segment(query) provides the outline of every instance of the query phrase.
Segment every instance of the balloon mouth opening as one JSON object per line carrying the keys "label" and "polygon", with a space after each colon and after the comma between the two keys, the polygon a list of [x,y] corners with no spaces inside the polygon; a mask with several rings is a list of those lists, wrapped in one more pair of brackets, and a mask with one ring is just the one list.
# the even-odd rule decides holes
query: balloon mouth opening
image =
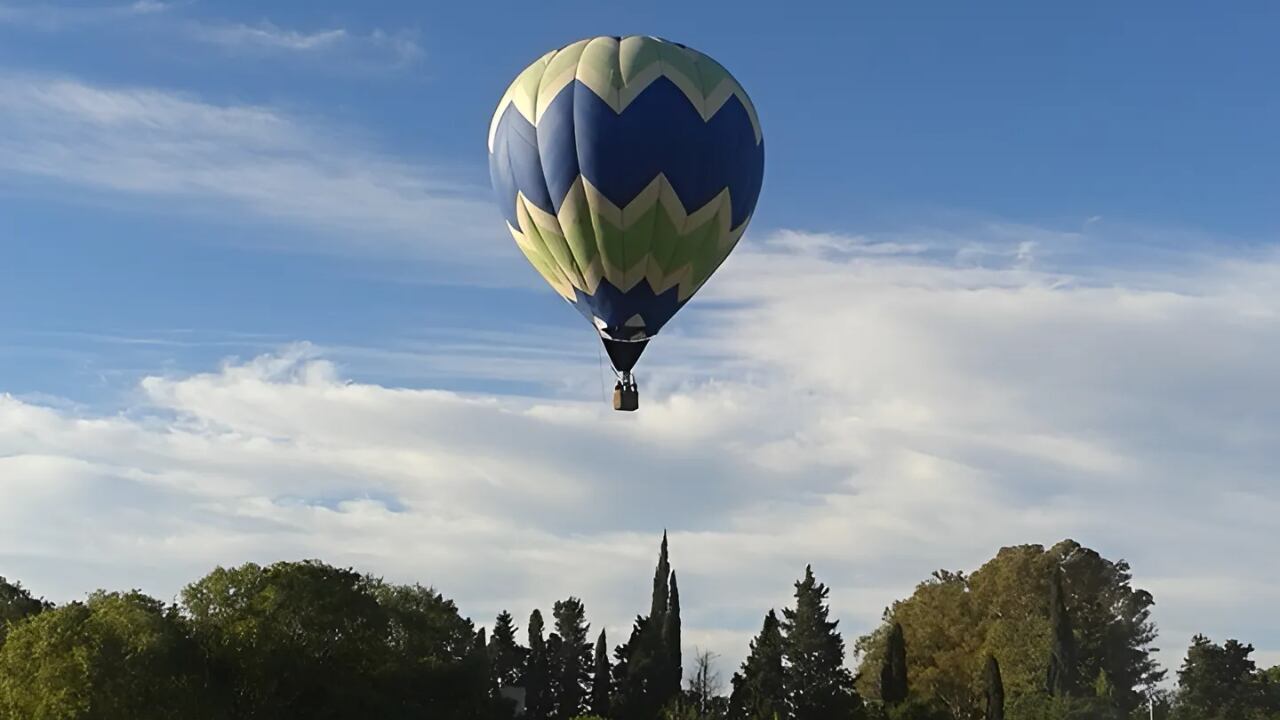
{"label": "balloon mouth opening", "polygon": [[651,332],[642,319],[637,315],[623,325],[608,325],[605,321],[598,317],[593,318],[593,323],[602,339],[607,342],[640,343],[646,342],[655,335],[657,331]]}
{"label": "balloon mouth opening", "polygon": [[629,374],[635,366],[648,343],[648,337],[641,340],[615,340],[601,335],[602,342],[613,366],[618,372]]}

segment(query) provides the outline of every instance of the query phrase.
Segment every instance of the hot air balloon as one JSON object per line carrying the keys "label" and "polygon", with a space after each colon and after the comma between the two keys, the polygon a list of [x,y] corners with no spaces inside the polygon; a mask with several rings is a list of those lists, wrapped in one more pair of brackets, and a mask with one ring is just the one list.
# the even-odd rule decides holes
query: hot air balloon
{"label": "hot air balloon", "polygon": [[615,387],[614,408],[631,411],[638,408],[638,392],[632,371],[646,345],[716,271],[740,239],[753,214],[763,181],[763,138],[756,111],[742,86],[717,61],[684,45],[648,36],[605,36],[581,40],[544,54],[517,76],[499,101],[488,132],[490,175],[497,199],[516,244],[549,285],[593,324],[620,379]]}

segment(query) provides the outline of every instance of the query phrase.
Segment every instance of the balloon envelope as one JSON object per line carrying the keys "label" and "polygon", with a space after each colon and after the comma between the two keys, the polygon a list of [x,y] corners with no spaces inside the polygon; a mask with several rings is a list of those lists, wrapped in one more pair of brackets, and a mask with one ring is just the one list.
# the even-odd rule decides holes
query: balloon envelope
{"label": "balloon envelope", "polygon": [[545,54],[518,75],[499,102],[488,133],[491,180],[511,234],[531,264],[555,290],[593,323],[606,341],[642,341],[654,336],[709,278],[739,241],[754,211],[762,183],[764,154],[760,124],[752,103],[739,83],[716,61],[685,46],[646,36],[588,38]]}

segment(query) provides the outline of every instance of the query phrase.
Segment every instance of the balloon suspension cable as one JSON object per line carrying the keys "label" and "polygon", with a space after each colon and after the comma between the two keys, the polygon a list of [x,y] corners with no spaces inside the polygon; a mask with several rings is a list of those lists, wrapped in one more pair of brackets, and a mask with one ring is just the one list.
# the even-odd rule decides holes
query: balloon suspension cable
{"label": "balloon suspension cable", "polygon": [[600,381],[601,397],[602,401],[607,401],[608,394],[607,391],[604,371],[603,354],[603,348],[598,346],[598,352],[600,368]]}

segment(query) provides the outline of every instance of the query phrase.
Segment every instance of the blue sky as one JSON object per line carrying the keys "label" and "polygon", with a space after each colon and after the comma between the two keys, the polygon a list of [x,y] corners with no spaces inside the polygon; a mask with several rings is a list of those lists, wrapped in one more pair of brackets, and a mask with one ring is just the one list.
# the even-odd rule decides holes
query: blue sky
{"label": "blue sky", "polygon": [[[571,545],[599,563],[601,578],[582,592],[605,624],[626,624],[633,597],[609,584],[611,568],[644,569],[662,526],[687,543],[692,588],[742,585],[743,608],[707,607],[690,635],[732,659],[810,554],[826,561],[853,633],[867,629],[884,605],[939,565],[972,567],[1004,544],[1076,538],[1127,559],[1169,605],[1162,645],[1176,656],[1193,630],[1235,632],[1280,663],[1280,626],[1265,608],[1280,586],[1253,573],[1280,499],[1269,477],[1280,418],[1264,401],[1279,340],[1275,310],[1280,93],[1275,90],[1280,10],[1270,2],[1238,2],[1209,13],[1201,3],[811,3],[476,3],[167,2],[69,5],[0,2],[0,392],[9,393],[0,432],[14,517],[65,516],[31,539],[0,533],[0,569],[60,598],[134,578],[161,596],[215,563],[311,552],[437,583],[482,617],[507,605],[518,615],[564,591],[554,568],[520,568],[505,597],[475,568],[522,545],[537,556]],[[495,104],[513,75],[546,50],[595,34],[655,34],[691,45],[722,61],[746,87],[761,115],[767,151],[764,193],[743,246],[646,355],[648,417],[631,429],[599,406],[600,360],[588,325],[538,280],[511,242],[489,193],[484,137]],[[404,542],[444,542],[466,536],[482,557],[399,556]],[[756,542],[776,553],[753,569],[712,561],[713,549]],[[1007,519],[947,520],[972,492],[988,492]],[[336,433],[343,418],[371,408],[384,437]],[[106,532],[123,551],[88,551],[71,524]],[[897,532],[911,543],[900,566],[875,560]],[[529,503],[520,509],[494,501],[494,487]],[[637,493],[661,472],[667,496]],[[1122,533],[1107,518],[1137,518],[1143,527]],[[382,463],[386,452],[418,471]],[[82,572],[48,570],[54,558]],[[497,445],[492,426],[514,434]]]}

